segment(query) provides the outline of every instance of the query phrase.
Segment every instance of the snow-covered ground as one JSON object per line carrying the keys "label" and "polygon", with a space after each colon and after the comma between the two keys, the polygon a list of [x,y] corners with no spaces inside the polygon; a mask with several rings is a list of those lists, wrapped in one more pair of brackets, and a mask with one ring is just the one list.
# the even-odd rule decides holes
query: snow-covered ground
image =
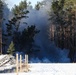
{"label": "snow-covered ground", "polygon": [[[18,75],[71,75],[76,75],[76,63],[61,63],[63,64],[59,63],[54,64],[56,63],[30,63],[29,66],[30,64],[30,69],[29,67],[30,71],[26,73],[26,72],[19,73]],[[17,75],[16,73],[0,73],[0,75]]]}
{"label": "snow-covered ground", "polygon": [[[43,75],[76,75],[76,63],[29,63],[30,68],[29,69],[31,70],[29,72],[19,72],[19,74],[18,75],[42,75],[43,74]],[[0,64],[3,64],[2,66],[0,66],[0,71],[1,73],[0,73],[0,75],[17,75],[16,73],[14,73],[12,71],[10,71],[10,73],[8,73],[6,71],[8,71],[8,68],[9,70],[13,70],[13,67],[15,67],[17,65],[13,63],[13,64],[11,64],[14,61],[15,61],[13,57],[8,55],[0,55]],[[2,70],[3,72],[1,72]],[[6,60],[8,60],[6,61]],[[9,57],[9,58],[8,58]],[[11,58],[11,59],[10,59]],[[8,62],[7,61],[8,61]],[[4,63],[4,64],[3,63]],[[11,72],[12,72],[12,73]]]}

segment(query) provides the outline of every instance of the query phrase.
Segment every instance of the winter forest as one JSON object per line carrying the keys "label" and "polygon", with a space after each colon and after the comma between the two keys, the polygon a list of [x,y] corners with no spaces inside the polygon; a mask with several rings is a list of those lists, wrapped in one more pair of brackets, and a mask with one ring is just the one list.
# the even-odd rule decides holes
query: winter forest
{"label": "winter forest", "polygon": [[71,63],[76,62],[76,0],[45,0],[38,2],[37,3],[34,8],[31,4],[31,2],[27,2],[27,0],[22,1],[18,4],[20,5],[14,5],[14,7],[10,10],[7,5],[6,0],[0,0],[0,49],[0,54],[10,54],[15,56],[16,53],[23,54],[21,55],[28,54],[29,58],[29,62],[33,62],[38,63],[38,62],[49,63]]}

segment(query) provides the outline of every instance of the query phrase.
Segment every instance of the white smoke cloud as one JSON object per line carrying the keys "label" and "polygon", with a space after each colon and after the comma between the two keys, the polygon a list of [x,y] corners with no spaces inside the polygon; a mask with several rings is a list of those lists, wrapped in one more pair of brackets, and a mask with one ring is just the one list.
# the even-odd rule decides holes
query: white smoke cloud
{"label": "white smoke cloud", "polygon": [[23,18],[22,23],[24,21],[25,23],[25,21],[29,24],[27,25],[21,24],[20,29],[21,30],[22,30],[29,25],[29,26],[35,24],[38,30],[39,28],[40,32],[40,33],[36,35],[35,40],[35,44],[39,46],[40,46],[40,52],[35,53],[34,56],[36,58],[33,59],[32,57],[32,61],[37,62],[69,62],[70,61],[68,57],[68,50],[61,50],[58,48],[56,48],[56,46],[52,44],[50,40],[49,39],[48,33],[49,25],[49,19],[48,21],[49,17],[49,13],[48,13],[51,7],[51,4],[52,0],[51,1],[49,0],[43,0],[46,2],[44,6],[45,7],[41,7],[40,10],[33,9],[29,8],[27,9],[31,12],[28,14],[29,18],[24,20]]}

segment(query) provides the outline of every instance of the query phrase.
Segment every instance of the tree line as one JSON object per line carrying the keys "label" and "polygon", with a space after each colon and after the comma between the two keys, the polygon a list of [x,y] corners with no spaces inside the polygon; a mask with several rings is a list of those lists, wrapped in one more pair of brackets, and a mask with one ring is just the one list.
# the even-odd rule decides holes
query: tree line
{"label": "tree line", "polygon": [[53,0],[51,8],[52,12],[51,10],[50,15],[51,15],[49,20],[53,21],[51,23],[50,30],[50,34],[51,40],[55,42],[56,46],[62,49],[69,49],[69,52],[68,57],[69,57],[71,62],[75,62],[76,61],[75,57],[76,51],[76,0],[68,0],[70,1],[66,0]]}

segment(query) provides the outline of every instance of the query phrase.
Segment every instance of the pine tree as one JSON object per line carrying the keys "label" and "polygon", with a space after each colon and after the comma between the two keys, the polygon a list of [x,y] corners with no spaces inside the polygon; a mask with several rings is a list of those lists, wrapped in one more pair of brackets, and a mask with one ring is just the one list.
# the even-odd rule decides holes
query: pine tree
{"label": "pine tree", "polygon": [[12,41],[10,45],[9,46],[8,51],[7,49],[7,53],[12,55],[14,53],[15,49],[13,41]]}

